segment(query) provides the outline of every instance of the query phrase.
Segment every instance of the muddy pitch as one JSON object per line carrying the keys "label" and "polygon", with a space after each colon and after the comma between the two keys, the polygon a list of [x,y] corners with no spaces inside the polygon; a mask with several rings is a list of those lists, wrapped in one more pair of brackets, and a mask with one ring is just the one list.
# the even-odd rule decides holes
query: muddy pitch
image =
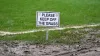
{"label": "muddy pitch", "polygon": [[92,30],[94,29],[90,30],[84,29],[84,31],[88,31],[88,33],[84,35],[84,37],[82,40],[81,38],[81,42],[77,44],[70,45],[62,44],[58,44],[54,45],[56,44],[46,45],[40,45],[38,44],[39,45],[33,44],[28,44],[26,40],[26,42],[20,41],[0,41],[0,56],[100,56],[100,37],[99,39],[100,35],[100,30],[99,29],[97,30]]}

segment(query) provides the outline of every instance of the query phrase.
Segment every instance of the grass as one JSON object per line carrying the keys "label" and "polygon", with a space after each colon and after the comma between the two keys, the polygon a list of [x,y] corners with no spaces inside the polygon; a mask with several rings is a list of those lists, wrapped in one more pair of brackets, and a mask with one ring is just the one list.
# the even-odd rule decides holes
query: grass
{"label": "grass", "polygon": [[[28,30],[36,28],[36,11],[56,11],[61,13],[60,17],[62,18],[60,18],[61,24],[61,26],[72,25],[76,25],[89,24],[100,23],[100,0],[0,0],[0,30],[5,31],[19,31]],[[24,36],[22,35],[19,37],[24,38]],[[24,35],[27,36],[27,35],[28,34]],[[32,35],[30,34],[29,34],[30,36]],[[11,36],[14,37],[16,36]],[[17,35],[16,37],[18,37]]]}
{"label": "grass", "polygon": [[56,31],[49,31],[49,40],[46,41],[46,34],[45,36],[46,32],[39,32],[26,34],[12,35],[6,36],[2,36],[1,35],[0,40],[7,41],[16,41],[14,40],[21,41],[28,41],[33,43],[34,44],[48,44],[59,43],[63,44],[61,43],[66,44],[70,44],[79,43],[81,38],[84,38],[82,36],[82,33],[85,33],[83,32],[82,31],[80,35],[80,33],[75,33],[74,31],[78,29],[64,29],[66,30]]}
{"label": "grass", "polygon": [[[96,30],[96,31],[100,30],[100,26],[96,26],[98,27],[89,27],[78,29],[72,29],[74,28],[70,29],[61,30],[53,31],[49,31],[49,40],[46,41],[46,32],[41,32],[43,31],[39,32],[24,34],[14,35],[0,36],[0,40],[7,41],[17,41],[15,40],[20,41],[28,41],[32,44],[57,44],[55,43],[64,44],[73,44],[80,43],[80,40],[83,39],[85,34],[89,34],[88,33]],[[93,29],[90,31],[86,31],[83,29]],[[97,35],[98,39],[100,36],[98,33]]]}
{"label": "grass", "polygon": [[[71,25],[75,25],[90,24],[95,24],[100,23],[100,0],[0,0],[0,31],[22,31],[27,30],[36,29],[36,11],[55,11],[60,12],[60,18],[61,26]],[[33,41],[33,43],[38,44],[42,44],[59,43],[70,44],[79,43],[81,38],[83,38],[82,35],[88,33],[86,32],[77,33],[72,31],[76,30],[78,29],[65,29],[67,30],[57,31],[50,31],[49,34],[49,39],[47,42],[45,39],[45,32],[40,32],[25,34],[14,35],[4,36],[0,36],[0,40],[10,40],[8,41],[14,40],[29,41]],[[93,28],[96,29],[100,29],[100,27],[95,27],[97,28]]]}

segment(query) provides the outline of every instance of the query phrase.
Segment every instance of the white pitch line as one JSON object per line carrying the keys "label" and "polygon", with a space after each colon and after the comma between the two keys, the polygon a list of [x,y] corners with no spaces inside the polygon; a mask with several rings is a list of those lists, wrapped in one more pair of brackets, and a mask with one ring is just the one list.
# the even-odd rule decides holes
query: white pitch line
{"label": "white pitch line", "polygon": [[[37,29],[28,31],[14,32],[10,32],[0,31],[0,36],[10,35],[21,34],[30,33],[42,31],[46,31],[46,29]],[[78,28],[91,27],[100,26],[100,24],[96,24],[92,25],[87,25],[75,26],[70,26],[66,27],[54,28],[51,29],[51,28],[47,30],[51,31],[58,30],[62,30],[72,28]]]}

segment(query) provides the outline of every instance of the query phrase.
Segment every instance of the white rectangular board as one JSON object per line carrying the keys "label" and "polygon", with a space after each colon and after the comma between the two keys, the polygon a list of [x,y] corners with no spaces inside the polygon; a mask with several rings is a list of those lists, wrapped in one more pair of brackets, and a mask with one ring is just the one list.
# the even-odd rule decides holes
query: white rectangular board
{"label": "white rectangular board", "polygon": [[55,12],[45,11],[37,11],[36,14],[36,26],[39,27],[59,27],[60,25],[60,13],[59,12]]}

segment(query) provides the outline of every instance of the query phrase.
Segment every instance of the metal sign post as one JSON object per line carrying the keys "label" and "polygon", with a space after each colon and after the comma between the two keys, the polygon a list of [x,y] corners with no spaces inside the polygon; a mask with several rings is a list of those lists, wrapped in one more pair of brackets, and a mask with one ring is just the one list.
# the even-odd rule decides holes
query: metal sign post
{"label": "metal sign post", "polygon": [[49,36],[48,38],[49,34],[49,30],[47,28],[46,33],[46,40],[48,40]]}
{"label": "metal sign post", "polygon": [[[37,11],[36,14],[36,26],[39,27],[51,27],[49,28],[54,27],[60,27],[60,13],[58,12],[45,11]],[[47,28],[46,33],[46,40],[48,40],[49,30]]]}

